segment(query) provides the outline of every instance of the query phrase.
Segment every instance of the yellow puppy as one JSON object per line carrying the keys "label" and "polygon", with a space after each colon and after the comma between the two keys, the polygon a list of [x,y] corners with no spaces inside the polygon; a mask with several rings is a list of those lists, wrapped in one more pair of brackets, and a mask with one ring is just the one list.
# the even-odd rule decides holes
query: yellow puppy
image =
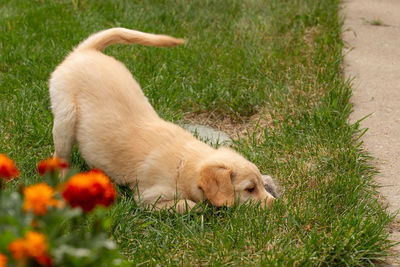
{"label": "yellow puppy", "polygon": [[190,210],[196,203],[207,199],[215,206],[231,205],[235,200],[241,202],[251,199],[262,202],[265,207],[270,205],[274,197],[265,190],[264,183],[258,168],[233,150],[226,148],[215,149],[198,140],[182,128],[160,118],[147,100],[140,87],[126,67],[120,62],[100,52],[108,46],[117,43],[138,44],[161,47],[182,44],[183,40],[163,35],[150,34],[122,28],[113,28],[94,34],[84,41],[60,64],[52,74],[49,83],[52,110],[54,117],[53,136],[56,156],[69,161],[73,144],[77,141],[82,156],[89,165],[103,170],[118,183],[130,186],[135,192],[135,198],[145,205],[153,205],[157,208],[164,208],[176,205],[177,211],[183,212],[187,206]]}

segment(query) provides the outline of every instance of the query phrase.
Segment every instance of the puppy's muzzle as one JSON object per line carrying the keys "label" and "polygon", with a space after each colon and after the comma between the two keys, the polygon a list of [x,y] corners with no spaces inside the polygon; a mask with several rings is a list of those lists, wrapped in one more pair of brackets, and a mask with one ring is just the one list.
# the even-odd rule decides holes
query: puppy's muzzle
{"label": "puppy's muzzle", "polygon": [[267,198],[261,201],[261,206],[263,209],[270,208],[275,200],[276,199],[272,196],[268,196]]}

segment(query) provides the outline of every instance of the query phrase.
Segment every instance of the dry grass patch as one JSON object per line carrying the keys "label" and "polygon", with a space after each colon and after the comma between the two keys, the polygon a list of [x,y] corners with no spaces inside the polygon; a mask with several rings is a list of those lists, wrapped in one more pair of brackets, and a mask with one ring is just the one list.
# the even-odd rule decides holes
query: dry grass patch
{"label": "dry grass patch", "polygon": [[304,42],[310,47],[308,48],[314,48],[315,42],[315,38],[320,35],[321,30],[321,26],[318,25],[316,26],[307,27],[305,30],[303,38]]}

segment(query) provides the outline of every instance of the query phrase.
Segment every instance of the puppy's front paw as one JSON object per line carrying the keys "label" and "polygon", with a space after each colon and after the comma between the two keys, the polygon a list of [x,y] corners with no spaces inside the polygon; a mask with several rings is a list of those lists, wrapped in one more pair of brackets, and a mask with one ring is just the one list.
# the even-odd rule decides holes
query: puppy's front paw
{"label": "puppy's front paw", "polygon": [[[178,213],[182,214],[189,211],[194,211],[198,212],[202,210],[200,207],[197,207],[196,206],[196,203],[188,199],[180,199],[176,204],[175,209]],[[195,209],[194,209],[195,207],[197,208]]]}
{"label": "puppy's front paw", "polygon": [[276,198],[280,197],[280,192],[279,192],[277,183],[273,180],[271,176],[267,175],[262,175],[262,178],[264,182],[264,186],[267,192],[271,194],[274,198]]}
{"label": "puppy's front paw", "polygon": [[[172,212],[174,210],[178,213],[182,214],[192,210],[196,205],[196,203],[190,200],[186,199],[182,199],[178,200],[173,200],[161,201],[154,204],[152,208],[156,210],[167,209]],[[197,207],[194,211],[201,211],[201,208]]]}

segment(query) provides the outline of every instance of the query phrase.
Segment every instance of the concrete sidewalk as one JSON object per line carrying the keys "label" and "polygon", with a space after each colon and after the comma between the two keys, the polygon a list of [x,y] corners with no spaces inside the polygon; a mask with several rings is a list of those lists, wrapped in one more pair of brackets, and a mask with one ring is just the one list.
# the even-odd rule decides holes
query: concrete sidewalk
{"label": "concrete sidewalk", "polygon": [[[381,185],[379,189],[383,198],[389,205],[389,211],[394,212],[400,209],[400,0],[344,0],[343,5],[343,14],[345,18],[345,23],[343,37],[346,44],[345,55],[345,72],[347,77],[353,78],[353,94],[354,112],[351,117],[352,123],[368,115],[371,115],[361,122],[361,127],[369,129],[363,137],[364,146],[377,160],[376,164],[380,171],[376,178],[377,182]],[[400,215],[390,228],[392,240],[400,241]],[[400,266],[400,257],[388,259],[388,264],[395,264]],[[399,245],[394,252],[400,255]]]}

